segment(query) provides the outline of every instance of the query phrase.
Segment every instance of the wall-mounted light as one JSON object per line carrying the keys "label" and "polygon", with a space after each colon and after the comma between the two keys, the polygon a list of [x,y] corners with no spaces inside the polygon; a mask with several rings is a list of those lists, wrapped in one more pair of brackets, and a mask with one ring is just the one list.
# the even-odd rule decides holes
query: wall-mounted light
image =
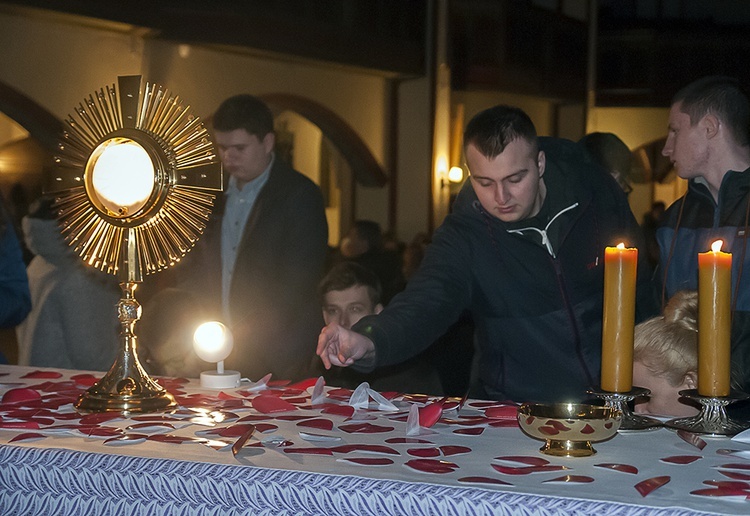
{"label": "wall-mounted light", "polygon": [[455,166],[450,168],[448,172],[448,180],[452,183],[459,183],[463,180],[464,176],[464,172],[462,168],[457,166]]}
{"label": "wall-mounted light", "polygon": [[241,378],[239,371],[224,370],[224,361],[229,355],[233,348],[233,337],[230,331],[226,326],[219,322],[212,321],[199,325],[194,334],[194,349],[199,358],[207,362],[216,363],[216,370],[201,372],[200,377],[201,387],[209,389],[225,389],[239,387]]}

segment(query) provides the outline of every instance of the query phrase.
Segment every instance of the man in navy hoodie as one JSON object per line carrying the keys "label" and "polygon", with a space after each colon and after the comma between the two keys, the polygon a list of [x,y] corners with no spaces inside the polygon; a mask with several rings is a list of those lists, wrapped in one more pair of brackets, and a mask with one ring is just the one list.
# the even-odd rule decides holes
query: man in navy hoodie
{"label": "man in navy hoodie", "polygon": [[[349,331],[333,323],[324,328],[319,338],[317,352],[326,367],[351,365],[364,371],[402,361],[428,347],[467,309],[475,322],[479,355],[479,384],[472,396],[519,401],[579,401],[587,398],[586,389],[598,388],[600,376],[604,249],[619,243],[642,248],[642,236],[622,190],[609,174],[591,161],[579,145],[565,140],[538,139],[533,123],[521,109],[498,105],[478,114],[469,122],[464,135],[465,156],[471,177],[456,199],[453,211],[437,231],[417,274],[380,314],[363,318]],[[640,254],[638,275],[639,319],[656,313],[645,252]]]}
{"label": "man in navy hoodie", "polygon": [[[661,227],[656,231],[660,250],[660,271],[658,277],[662,283],[661,296],[665,301],[681,290],[696,289],[698,285],[698,254],[710,250],[711,243],[720,238],[723,242],[723,251],[732,253],[732,325],[731,343],[734,379],[746,391],[750,389],[750,95],[734,77],[709,76],[693,81],[674,95],[669,116],[668,134],[662,154],[670,159],[680,177],[688,180],[688,191],[667,209]],[[745,405],[750,414],[750,404]]]}

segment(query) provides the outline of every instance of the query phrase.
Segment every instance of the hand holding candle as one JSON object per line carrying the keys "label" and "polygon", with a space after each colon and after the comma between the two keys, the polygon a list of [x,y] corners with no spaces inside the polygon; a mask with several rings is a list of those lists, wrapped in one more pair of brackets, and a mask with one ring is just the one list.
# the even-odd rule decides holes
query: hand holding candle
{"label": "hand holding candle", "polygon": [[728,396],[730,392],[730,344],[731,322],[731,275],[732,255],[721,251],[722,240],[717,240],[711,245],[712,250],[698,255],[699,276],[698,329],[698,394],[702,396],[719,397]]}
{"label": "hand holding candle", "polygon": [[628,392],[632,390],[635,313],[635,297],[638,250],[634,248],[626,248],[621,242],[617,247],[606,247],[605,254],[604,302],[602,338],[601,389],[610,392]]}

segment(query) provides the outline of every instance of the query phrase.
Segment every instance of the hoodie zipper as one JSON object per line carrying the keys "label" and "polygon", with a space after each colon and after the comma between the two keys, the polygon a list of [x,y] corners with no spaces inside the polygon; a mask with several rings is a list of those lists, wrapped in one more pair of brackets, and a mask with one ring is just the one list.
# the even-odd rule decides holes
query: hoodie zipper
{"label": "hoodie zipper", "polygon": [[556,214],[547,224],[543,230],[532,226],[513,230],[506,230],[510,233],[522,235],[524,231],[531,230],[540,234],[542,238],[542,245],[544,245],[552,257],[557,257],[549,239],[547,231],[553,222],[564,213],[578,207],[578,202],[576,202]]}

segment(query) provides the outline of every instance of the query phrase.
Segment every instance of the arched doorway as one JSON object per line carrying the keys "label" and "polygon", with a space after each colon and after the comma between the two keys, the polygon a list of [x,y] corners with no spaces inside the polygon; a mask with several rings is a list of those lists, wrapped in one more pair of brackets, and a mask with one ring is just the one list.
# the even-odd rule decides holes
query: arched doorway
{"label": "arched doorway", "polygon": [[356,203],[355,184],[366,187],[383,188],[387,182],[387,176],[366,145],[354,130],[338,115],[323,105],[303,97],[287,94],[267,94],[260,96],[271,108],[275,115],[277,127],[277,151],[288,161],[319,184],[326,200],[326,209],[329,225],[329,243],[336,246],[340,236],[346,232],[353,221]]}

